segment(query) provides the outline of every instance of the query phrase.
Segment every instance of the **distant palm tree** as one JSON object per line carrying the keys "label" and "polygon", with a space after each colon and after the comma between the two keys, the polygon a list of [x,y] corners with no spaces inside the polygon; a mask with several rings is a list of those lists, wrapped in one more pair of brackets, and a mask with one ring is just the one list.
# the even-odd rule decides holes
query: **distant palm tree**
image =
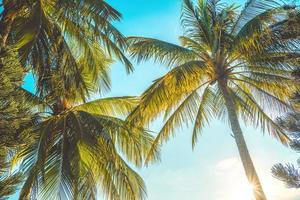
{"label": "distant palm tree", "polygon": [[11,155],[25,143],[26,143],[26,138],[20,137],[20,132],[23,126],[29,124],[31,115],[29,111],[29,107],[26,102],[23,91],[19,89],[23,83],[23,79],[25,75],[25,71],[20,62],[17,51],[10,46],[6,44],[7,38],[9,34],[11,26],[8,19],[1,16],[0,21],[0,199],[7,199],[18,190],[18,186],[22,181],[23,177],[21,173],[13,173],[11,170]]}
{"label": "distant palm tree", "polygon": [[0,43],[0,200],[8,199],[9,196],[16,192],[17,189],[22,180],[22,175],[19,173],[13,173],[10,169],[10,162],[11,154],[17,150],[26,142],[26,138],[20,137],[20,129],[30,121],[30,116],[29,107],[26,103],[23,93],[19,88],[22,84],[25,73],[23,68],[20,63],[16,52],[7,46],[2,47]]}
{"label": "distant palm tree", "polygon": [[22,160],[20,168],[27,176],[24,184],[20,193],[20,199],[30,199],[30,197],[38,197],[38,199],[97,199],[97,193],[99,192],[107,199],[113,200],[117,199],[132,200],[137,200],[144,199],[146,192],[145,186],[142,179],[123,158],[125,158],[132,163],[132,166],[140,167],[145,157],[151,146],[153,139],[151,135],[142,129],[130,126],[123,120],[116,117],[127,114],[137,104],[138,100],[131,97],[115,97],[101,99],[78,105],[74,105],[68,104],[68,108],[58,114],[53,114],[41,117],[36,125],[28,129],[22,134],[31,138],[25,149],[19,152],[14,159],[16,164]]}
{"label": "distant palm tree", "polygon": [[[278,179],[282,181],[288,186],[286,187],[299,189],[300,187],[300,161],[298,158],[298,165],[294,165],[290,163],[286,164],[283,164],[279,163],[273,166],[272,169],[272,174]],[[300,130],[299,123],[300,117],[299,113],[295,112],[296,113],[290,113],[283,117],[279,119],[278,120],[279,125],[285,130],[287,131],[291,139],[292,139],[289,145],[294,151],[299,153],[300,151]],[[298,101],[299,96],[294,100]]]}
{"label": "distant palm tree", "polygon": [[[145,198],[145,188],[143,180],[132,168],[132,166],[140,167],[151,145],[153,138],[148,132],[137,126],[130,125],[120,118],[126,116],[137,104],[138,100],[133,97],[116,97],[101,99],[89,102],[91,94],[104,92],[110,89],[110,81],[108,73],[113,58],[117,58],[123,62],[128,72],[133,70],[131,64],[124,54],[124,50],[127,46],[124,36],[111,24],[115,21],[121,19],[121,14],[104,1],[84,0],[3,0],[4,11],[1,16],[4,22],[1,31],[3,36],[1,40],[11,45],[19,51],[20,60],[33,74],[36,80],[37,95],[26,93],[36,113],[35,125],[26,129],[23,133],[24,138],[28,135],[31,139],[23,150],[13,157],[15,164],[20,164],[20,170],[25,172],[26,180],[20,192],[20,199],[29,199],[36,196],[40,199],[96,199],[98,191],[109,200],[139,200]],[[127,159],[132,165],[126,163],[123,158]]]}
{"label": "distant palm tree", "polygon": [[[142,124],[147,124],[163,113],[166,121],[154,143],[153,148],[170,138],[174,133],[176,128],[184,123],[194,122],[192,141],[194,147],[202,128],[213,117],[229,120],[247,178],[253,186],[256,200],[265,200],[266,197],[248,151],[239,121],[241,117],[246,124],[252,124],[270,132],[283,143],[287,143],[289,139],[271,117],[272,111],[276,112],[291,109],[288,98],[298,87],[295,80],[290,75],[293,70],[299,66],[299,32],[293,28],[299,26],[299,14],[294,6],[282,5],[273,0],[249,1],[239,13],[234,5],[226,5],[217,0],[199,0],[195,7],[190,0],[184,0],[182,15],[182,23],[185,33],[180,38],[181,46],[150,38],[133,37],[128,39],[131,44],[129,51],[139,61],[147,60],[152,58],[171,68],[170,72],[158,79],[142,94],[140,104],[128,118],[129,121]],[[147,159],[153,158],[151,150]]]}

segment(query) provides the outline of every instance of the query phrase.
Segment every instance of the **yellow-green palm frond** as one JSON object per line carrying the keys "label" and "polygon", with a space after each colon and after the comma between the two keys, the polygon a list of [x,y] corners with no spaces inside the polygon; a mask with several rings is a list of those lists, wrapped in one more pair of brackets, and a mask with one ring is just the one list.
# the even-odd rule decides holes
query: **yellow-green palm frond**
{"label": "yellow-green palm frond", "polygon": [[91,113],[100,114],[98,115],[116,116],[114,117],[124,116],[128,115],[138,104],[140,100],[136,97],[125,96],[123,97],[113,97],[103,98],[91,101],[74,107],[75,110],[79,110]]}
{"label": "yellow-green palm frond", "polygon": [[[77,53],[75,55],[77,54],[77,65],[79,68],[82,82],[79,88],[87,88],[86,96],[93,93],[97,92],[102,94],[110,90],[111,84],[109,74],[110,68],[112,61],[105,53],[101,46],[96,42],[92,42],[89,48],[93,50],[86,54],[78,51],[79,50],[76,44],[70,45]],[[67,69],[62,71],[62,76],[68,75],[71,77],[68,79],[72,80],[73,74],[69,74]],[[78,80],[72,81],[76,83],[68,83],[75,85]],[[66,87],[67,90],[70,87]]]}
{"label": "yellow-green palm frond", "polygon": [[176,105],[186,95],[193,91],[199,87],[212,81],[211,72],[210,66],[206,66],[204,62],[198,61],[193,61],[182,64],[176,67],[164,76],[157,80],[142,94],[139,106],[131,113],[127,120],[136,123],[147,124],[155,119],[160,114]]}
{"label": "yellow-green palm frond", "polygon": [[292,51],[291,52],[287,52],[281,51],[283,52],[266,52],[262,53],[258,56],[254,56],[250,58],[246,58],[249,63],[248,65],[248,69],[250,70],[254,70],[258,71],[258,69],[262,69],[263,71],[267,68],[269,68],[268,74],[269,73],[278,73],[282,72],[291,73],[299,68],[298,67],[298,66],[300,62],[300,54]]}
{"label": "yellow-green palm frond", "polygon": [[121,14],[107,3],[104,1],[96,3],[94,1],[86,0],[80,3],[76,0],[70,1],[56,1],[55,9],[59,8],[63,8],[67,7],[69,9],[60,9],[59,12],[53,12],[58,14],[57,19],[63,30],[68,33],[72,37],[74,37],[75,41],[80,41],[80,37],[85,38],[92,40],[99,41],[109,55],[114,56],[125,64],[125,66],[128,72],[131,72],[133,69],[132,65],[129,60],[125,57],[124,51],[127,46],[127,44],[124,37],[112,24],[113,21],[121,19]]}
{"label": "yellow-green palm frond", "polygon": [[[145,159],[153,141],[153,137],[148,132],[141,128],[131,126],[125,121],[114,117],[86,112],[78,110],[70,110],[60,115],[51,117],[38,125],[29,129],[26,134],[31,133],[31,142],[27,144],[27,148],[22,151],[16,156],[22,161],[21,168],[27,176],[20,194],[20,199],[27,199],[33,196],[43,199],[62,199],[83,199],[87,198],[91,199],[95,199],[100,186],[103,195],[109,199],[126,199],[130,200],[135,199],[144,199],[145,195],[145,186],[140,176],[126,163],[122,157],[126,158],[130,162],[135,166],[140,167]],[[158,149],[155,155],[158,156]]]}
{"label": "yellow-green palm frond", "polygon": [[184,36],[180,36],[179,40],[180,40],[182,46],[187,47],[185,48],[191,49],[198,54],[198,55],[201,59],[205,61],[208,57],[209,59],[208,51],[209,53],[209,47],[205,46],[206,45],[201,44],[194,40],[190,38]]}
{"label": "yellow-green palm frond", "polygon": [[275,8],[266,11],[256,16],[252,19],[247,22],[236,34],[233,41],[232,46],[233,51],[237,51],[241,54],[248,55],[251,57],[253,53],[261,52],[265,49],[264,48],[267,43],[271,43],[272,38],[269,37],[270,35],[271,30],[269,26],[272,22],[276,21],[276,14],[279,14],[282,9]]}
{"label": "yellow-green palm frond", "polygon": [[293,8],[286,5],[282,5],[282,2],[272,1],[265,5],[260,8],[255,6],[257,3],[259,6],[260,2],[258,1],[252,0],[253,4],[250,9],[257,9],[259,10],[256,15],[254,13],[249,16],[246,20],[242,20],[243,17],[241,13],[239,20],[241,25],[240,29],[233,29],[233,31],[236,31],[234,41],[231,46],[232,50],[241,56],[245,57],[245,59],[253,59],[257,58],[264,57],[263,54],[268,53],[280,53],[285,54],[294,53],[297,45],[299,44],[299,40],[296,39],[300,35],[300,31],[294,28],[291,34],[287,34],[285,30],[290,28],[299,26],[299,21],[295,20],[300,16],[298,11]]}
{"label": "yellow-green palm frond", "polygon": [[200,103],[197,109],[197,113],[195,117],[194,128],[193,126],[192,143],[192,147],[194,148],[197,142],[198,138],[201,133],[202,129],[203,128],[205,124],[209,124],[210,119],[213,117],[212,114],[214,109],[216,109],[216,104],[214,103],[216,99],[216,95],[214,93],[210,88],[211,87],[206,87],[203,92],[200,98]]}
{"label": "yellow-green palm frond", "polygon": [[99,153],[97,152],[97,148],[91,148],[91,145],[80,144],[79,146],[81,154],[81,157],[86,168],[90,168],[93,173],[93,177],[99,177],[101,184],[101,190],[106,198],[107,199],[119,200],[120,199],[144,199],[146,191],[144,183],[140,176],[119,157],[115,157],[114,160],[107,160],[104,158],[99,157]]}
{"label": "yellow-green palm frond", "polygon": [[199,42],[200,45],[209,51],[216,51],[216,40],[222,38],[222,40],[231,40],[230,34],[219,34],[220,31],[228,31],[227,29],[232,26],[235,18],[236,12],[235,12],[237,7],[233,5],[228,6],[224,6],[220,1],[212,1],[208,0],[206,1],[200,0],[194,5],[191,0],[184,0],[182,12],[181,21],[184,31],[185,35],[192,40]]}
{"label": "yellow-green palm frond", "polygon": [[1,199],[7,199],[17,191],[18,187],[18,182],[19,184],[22,180],[22,174],[18,173],[17,174],[13,174],[4,176],[2,176],[2,179],[0,181],[1,186],[0,193]]}
{"label": "yellow-green palm frond", "polygon": [[237,33],[238,32],[243,28],[244,28],[247,23],[252,20],[259,16],[263,13],[265,13],[269,12],[269,10],[277,9],[277,8],[282,6],[282,2],[275,0],[248,0],[245,4],[244,8],[241,11],[232,29],[233,33]]}
{"label": "yellow-green palm frond", "polygon": [[211,13],[209,9],[206,9],[210,7],[210,6],[208,1],[198,1],[199,3],[199,7],[195,7],[191,0],[184,0],[182,13],[181,22],[189,38],[199,42],[206,47],[211,49],[213,45],[212,43],[213,41],[213,36],[211,28]]}
{"label": "yellow-green palm frond", "polygon": [[176,128],[181,126],[186,123],[188,123],[192,120],[193,120],[196,114],[196,111],[198,107],[200,97],[196,89],[190,93],[190,94],[186,96],[175,110],[168,118],[164,124],[164,125],[156,137],[155,141],[153,142],[152,147],[148,153],[148,158],[147,156],[146,163],[147,163],[151,160],[153,160],[153,155],[155,155],[155,151],[157,147],[161,145],[161,143],[166,142],[173,134],[174,136],[175,130]]}
{"label": "yellow-green palm frond", "polygon": [[[242,110],[245,112],[240,113],[245,120],[246,125],[248,123],[261,128],[263,132],[267,132],[270,133],[284,144],[288,144],[289,138],[285,133],[270,115],[270,114],[266,113],[265,109],[259,104],[255,97],[247,87],[243,87],[239,85],[235,85],[237,86],[234,88],[232,93],[236,95],[235,99],[237,104],[245,108]],[[280,103],[275,100],[271,98],[266,100],[273,101],[273,103]]]}
{"label": "yellow-green palm frond", "polygon": [[[241,75],[240,74],[241,79],[235,79],[242,81],[238,84],[243,84],[247,85],[248,88],[254,88],[259,92],[263,92],[270,95],[279,100],[284,102],[288,102],[289,98],[291,98],[299,88],[298,81],[284,77],[274,75],[254,73],[249,77]],[[260,94],[258,95],[262,95],[264,94]]]}
{"label": "yellow-green palm frond", "polygon": [[194,119],[199,105],[199,100],[201,99],[198,93],[203,87],[207,87],[213,80],[211,76],[211,71],[210,66],[200,61],[194,61],[192,62],[188,62],[176,67],[164,76],[156,81],[150,88],[143,93],[139,106],[131,113],[127,119],[129,122],[143,125],[148,124],[156,118],[160,113],[165,113],[165,119],[166,121],[164,126],[157,136],[148,155],[146,162],[152,161],[157,152],[157,148],[161,145],[162,142],[167,141],[172,134],[174,134],[174,129]]}
{"label": "yellow-green palm frond", "polygon": [[[115,20],[121,20],[121,14],[107,3],[103,1],[96,3],[90,0],[80,1],[75,0],[69,1],[55,1],[43,0],[41,1],[31,0],[29,5],[27,2],[19,1],[17,13],[10,36],[10,42],[16,42],[16,47],[19,51],[25,67],[31,68],[36,78],[37,89],[41,97],[60,96],[59,94],[52,94],[55,90],[65,92],[66,89],[69,94],[73,93],[70,98],[76,99],[80,98],[85,101],[85,97],[94,92],[104,92],[110,89],[110,83],[108,75],[109,65],[114,58],[121,60],[125,65],[128,72],[132,71],[133,67],[125,55],[125,50],[127,46],[125,38],[112,24]],[[60,80],[60,83],[52,83],[52,76]],[[57,78],[61,73],[67,76]],[[61,88],[56,88],[62,84]],[[93,84],[96,82],[100,84]]]}
{"label": "yellow-green palm frond", "polygon": [[131,55],[131,56],[135,57],[138,62],[146,60],[152,58],[156,61],[162,62],[163,63],[170,67],[173,67],[173,65],[179,65],[185,62],[197,59],[198,58],[197,54],[193,51],[180,46],[156,39],[139,37],[129,37],[128,40],[129,46],[130,44],[129,51]]}

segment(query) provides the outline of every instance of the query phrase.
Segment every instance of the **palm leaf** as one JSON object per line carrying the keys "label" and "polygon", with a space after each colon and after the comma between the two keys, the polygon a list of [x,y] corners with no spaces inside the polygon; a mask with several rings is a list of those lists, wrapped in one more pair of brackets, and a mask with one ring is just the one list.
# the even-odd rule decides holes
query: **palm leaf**
{"label": "palm leaf", "polygon": [[129,113],[137,106],[138,102],[138,98],[134,97],[128,97],[124,96],[126,97],[112,97],[101,99],[95,100],[75,107],[74,109],[76,110],[80,110],[85,111],[91,113],[96,113],[100,115],[116,116],[117,115],[126,115]]}
{"label": "palm leaf", "polygon": [[138,62],[152,58],[156,61],[159,61],[169,66],[174,65],[180,65],[181,63],[197,59],[198,55],[191,50],[181,47],[177,45],[155,39],[138,37],[131,37],[127,39],[130,45],[129,52],[130,52],[132,57],[136,57],[136,59]]}

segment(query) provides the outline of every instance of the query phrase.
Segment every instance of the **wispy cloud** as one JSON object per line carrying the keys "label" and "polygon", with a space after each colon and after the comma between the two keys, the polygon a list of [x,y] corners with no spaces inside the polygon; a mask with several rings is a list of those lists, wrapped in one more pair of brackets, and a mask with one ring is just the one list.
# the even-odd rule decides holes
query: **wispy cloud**
{"label": "wispy cloud", "polygon": [[[250,193],[246,198],[243,194],[248,193],[250,189],[245,175],[243,169],[242,165],[238,157],[231,157],[226,159],[222,160],[216,165],[215,170],[215,174],[218,181],[217,185],[220,185],[216,191],[216,195],[215,199],[224,200],[236,200],[240,198],[244,200],[252,200],[254,197],[250,197]],[[265,174],[260,174],[261,181],[264,188],[266,194],[269,199],[276,200],[294,200],[299,199],[299,191],[285,188],[283,184],[277,180],[272,177],[271,172],[270,174],[268,170]]]}
{"label": "wispy cloud", "polygon": [[220,173],[223,174],[226,170],[226,172],[231,169],[237,166],[238,164],[239,166],[239,159],[236,157],[232,157],[227,159],[221,160],[218,164],[217,162],[216,169],[216,173]]}

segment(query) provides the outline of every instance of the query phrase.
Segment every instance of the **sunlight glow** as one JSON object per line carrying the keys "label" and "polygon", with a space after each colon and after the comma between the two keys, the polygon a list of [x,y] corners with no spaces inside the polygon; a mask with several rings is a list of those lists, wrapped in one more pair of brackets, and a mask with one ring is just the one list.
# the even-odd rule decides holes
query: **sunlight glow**
{"label": "sunlight glow", "polygon": [[253,195],[253,186],[247,183],[242,185],[241,185],[237,187],[236,188],[236,193],[233,194],[232,199],[233,200],[253,200],[255,199]]}
{"label": "sunlight glow", "polygon": [[216,167],[216,173],[218,177],[219,180],[224,180],[218,184],[223,185],[222,190],[217,197],[218,199],[227,200],[255,200],[253,193],[253,188],[254,186],[250,184],[249,183],[245,176],[243,169],[239,160],[236,156],[231,158],[225,159],[219,162]]}

